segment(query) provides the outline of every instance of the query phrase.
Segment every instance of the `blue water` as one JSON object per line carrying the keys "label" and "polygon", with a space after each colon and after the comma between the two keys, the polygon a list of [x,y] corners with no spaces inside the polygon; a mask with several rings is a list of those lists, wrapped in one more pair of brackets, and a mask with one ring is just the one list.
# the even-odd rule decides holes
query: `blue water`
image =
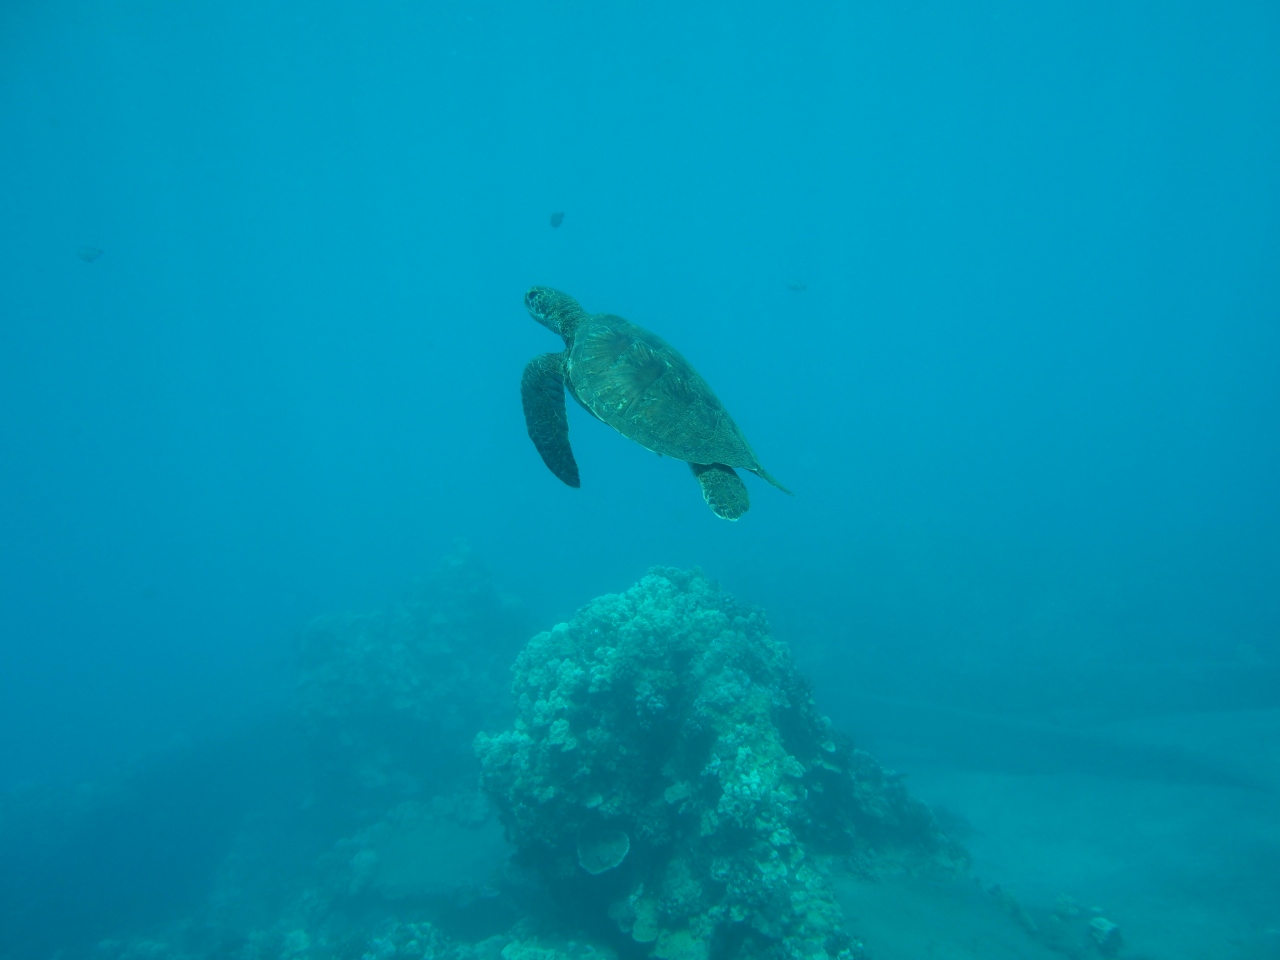
{"label": "blue water", "polygon": [[[0,790],[76,797],[127,780],[146,824],[150,799],[187,783],[207,813],[174,833],[208,838],[137,868],[142,911],[103,894],[127,843],[103,836],[51,867],[41,906],[0,928],[0,959],[49,956],[105,936],[138,937],[194,907],[234,844],[235,826],[204,830],[227,808],[201,780],[246,729],[289,708],[297,633],[320,614],[383,609],[464,540],[537,631],[660,564],[699,567],[769,615],[834,719],[912,775],[913,790],[973,822],[976,867],[1038,895],[1152,895],[1153,876],[1184,877],[1128,930],[1203,908],[1204,955],[1148,934],[1150,956],[1224,955],[1228,926],[1239,956],[1276,956],[1280,945],[1280,752],[1280,9],[1271,3],[659,4],[7,0],[0,21]],[[684,464],[654,456],[573,408],[568,417],[583,487],[571,491],[548,472],[526,436],[517,386],[525,362],[560,345],[522,309],[531,284],[549,284],[666,337],[705,375],[790,498],[747,475],[752,510],[737,524],[714,518]],[[56,917],[85,898],[103,903],[78,944],[59,943]],[[188,780],[138,772],[159,759],[206,772]],[[1163,823],[1146,844],[1132,838],[1134,822]],[[1091,842],[1089,865],[1062,860]]]}

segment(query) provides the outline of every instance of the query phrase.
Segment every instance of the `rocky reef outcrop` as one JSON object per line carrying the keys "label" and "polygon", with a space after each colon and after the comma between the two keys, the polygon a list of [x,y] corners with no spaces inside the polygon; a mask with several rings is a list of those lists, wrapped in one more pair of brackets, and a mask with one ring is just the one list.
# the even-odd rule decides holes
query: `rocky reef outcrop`
{"label": "rocky reef outcrop", "polygon": [[476,737],[484,789],[497,805],[520,862],[544,879],[566,918],[629,953],[679,960],[713,957],[810,958],[855,956],[860,948],[846,931],[829,882],[833,872],[951,870],[965,857],[942,833],[927,807],[909,797],[902,783],[835,731],[819,712],[785,645],[772,637],[762,613],[739,604],[700,573],[657,567],[629,591],[593,600],[570,621],[532,638],[513,666],[516,719],[510,730]]}

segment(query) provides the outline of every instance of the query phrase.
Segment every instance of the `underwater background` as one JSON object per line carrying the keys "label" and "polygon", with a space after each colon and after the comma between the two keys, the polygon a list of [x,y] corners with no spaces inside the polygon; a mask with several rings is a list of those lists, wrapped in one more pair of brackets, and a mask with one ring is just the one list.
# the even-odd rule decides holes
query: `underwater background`
{"label": "underwater background", "polygon": [[[8,0],[0,8],[0,960],[320,957],[545,960],[581,955],[699,960],[698,946],[638,934],[648,903],[592,919],[566,912],[554,868],[529,863],[518,791],[479,746],[526,721],[510,687],[525,643],[662,567],[626,618],[677,583],[694,612],[763,609],[769,630],[737,628],[742,644],[785,644],[818,707],[867,765],[830,761],[881,799],[929,805],[933,827],[893,834],[858,863],[927,836],[974,897],[887,882],[855,894],[831,879],[850,956],[1280,958],[1280,8],[1271,3],[582,3]],[[561,345],[521,305],[535,283],[568,291],[591,312],[619,314],[671,341],[704,375],[791,499],[750,475],[751,512],[734,524],[711,515],[685,465],[648,453],[570,404],[580,491],[554,478],[527,438],[518,389],[524,363]],[[630,835],[631,856],[599,873],[612,884],[653,855]],[[795,690],[792,667],[774,664],[757,689]],[[736,941],[714,940],[711,956],[755,956]],[[683,779],[659,790],[684,810]],[[704,592],[698,567],[736,601]],[[758,924],[759,943],[793,943]]]}

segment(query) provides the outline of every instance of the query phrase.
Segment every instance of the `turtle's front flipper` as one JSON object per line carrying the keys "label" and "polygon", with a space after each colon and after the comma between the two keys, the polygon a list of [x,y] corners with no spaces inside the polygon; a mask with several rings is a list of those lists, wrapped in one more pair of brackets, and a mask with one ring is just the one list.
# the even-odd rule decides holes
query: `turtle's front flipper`
{"label": "turtle's front flipper", "polygon": [[522,401],[528,433],[544,462],[553,473],[566,484],[575,488],[580,486],[579,473],[569,442],[563,375],[564,354],[544,354],[529,362],[524,371],[521,384]]}
{"label": "turtle's front flipper", "polygon": [[705,500],[717,516],[727,520],[738,520],[749,508],[749,496],[746,486],[734,470],[721,464],[704,465],[691,463],[690,465],[701,486]]}

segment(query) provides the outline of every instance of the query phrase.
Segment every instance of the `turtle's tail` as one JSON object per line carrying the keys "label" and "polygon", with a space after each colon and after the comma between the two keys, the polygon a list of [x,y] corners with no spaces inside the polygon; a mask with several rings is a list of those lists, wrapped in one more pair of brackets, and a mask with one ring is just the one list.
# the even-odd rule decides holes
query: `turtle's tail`
{"label": "turtle's tail", "polygon": [[761,466],[757,465],[753,472],[770,484],[784,493],[794,496],[794,493],[782,484]]}

